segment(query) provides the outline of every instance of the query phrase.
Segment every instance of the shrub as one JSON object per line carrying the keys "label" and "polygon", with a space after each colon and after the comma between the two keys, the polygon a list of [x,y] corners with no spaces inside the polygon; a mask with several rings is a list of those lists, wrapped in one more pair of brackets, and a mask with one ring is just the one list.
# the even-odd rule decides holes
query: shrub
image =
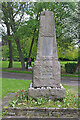
{"label": "shrub", "polygon": [[65,71],[68,73],[74,73],[76,70],[76,63],[68,63],[66,64],[65,65]]}

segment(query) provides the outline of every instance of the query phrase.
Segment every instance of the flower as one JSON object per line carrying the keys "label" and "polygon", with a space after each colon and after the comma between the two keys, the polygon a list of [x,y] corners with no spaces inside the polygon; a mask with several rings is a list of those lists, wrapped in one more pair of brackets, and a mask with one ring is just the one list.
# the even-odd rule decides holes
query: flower
{"label": "flower", "polygon": [[20,96],[18,95],[17,93],[16,97]]}
{"label": "flower", "polygon": [[57,103],[61,102],[59,101],[58,99]]}
{"label": "flower", "polygon": [[77,104],[74,105],[77,106]]}
{"label": "flower", "polygon": [[4,105],[4,109],[7,109],[9,107],[5,106]]}
{"label": "flower", "polygon": [[67,106],[69,106],[69,103],[67,103]]}
{"label": "flower", "polygon": [[21,90],[22,93],[24,90]]}
{"label": "flower", "polygon": [[61,105],[58,105],[58,107],[61,107]]}

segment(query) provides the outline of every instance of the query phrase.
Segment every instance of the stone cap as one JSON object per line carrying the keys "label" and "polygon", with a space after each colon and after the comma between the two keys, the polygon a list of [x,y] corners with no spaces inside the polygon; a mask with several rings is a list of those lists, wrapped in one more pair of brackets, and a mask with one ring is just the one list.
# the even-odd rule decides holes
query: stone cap
{"label": "stone cap", "polygon": [[49,11],[45,10],[47,11],[43,11],[42,10],[41,15],[53,15],[53,12],[51,11]]}
{"label": "stone cap", "polygon": [[53,37],[55,37],[55,25],[53,12],[49,11],[43,11],[41,12],[40,21],[40,27],[39,32],[40,36]]}

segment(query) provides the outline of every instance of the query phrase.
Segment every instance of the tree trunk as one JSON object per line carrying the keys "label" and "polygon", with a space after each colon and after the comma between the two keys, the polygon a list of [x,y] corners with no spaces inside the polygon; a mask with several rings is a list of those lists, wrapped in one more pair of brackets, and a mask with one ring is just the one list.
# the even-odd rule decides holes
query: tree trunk
{"label": "tree trunk", "polygon": [[9,63],[8,68],[12,68],[13,67],[12,62],[12,45],[10,40],[8,40],[9,48]]}
{"label": "tree trunk", "polygon": [[[9,65],[8,65],[8,68],[12,68],[14,66],[12,65],[12,43],[11,43],[11,40],[8,40],[8,44],[9,44]],[[10,36],[10,27],[8,23],[6,23],[6,27],[7,27],[7,35],[8,35],[8,37]],[[9,38],[8,38],[9,39]]]}
{"label": "tree trunk", "polygon": [[21,61],[22,69],[25,69],[25,64],[22,54],[21,50],[20,43],[18,39],[19,38],[15,38],[16,46],[17,44],[17,49],[19,53],[20,61]]}
{"label": "tree trunk", "polygon": [[80,66],[80,59],[79,59],[77,64],[76,67],[76,72],[79,72]]}
{"label": "tree trunk", "polygon": [[[26,64],[26,69],[28,69],[28,61],[31,55],[32,48],[34,41],[35,34],[36,30],[36,26],[35,25],[34,34],[33,32],[33,37],[30,48],[29,54]],[[38,15],[37,13],[36,20],[38,20]]]}
{"label": "tree trunk", "polygon": [[34,42],[34,38],[36,30],[36,29],[35,27],[33,37],[30,48],[29,54],[26,64],[26,69],[28,69],[28,61],[31,55],[32,47]]}
{"label": "tree trunk", "polygon": [[[21,49],[20,43],[18,37],[14,36],[14,39],[16,43],[18,52],[19,52],[19,56],[21,63],[22,69],[25,69],[25,64],[24,60]],[[15,25],[15,21],[13,16],[12,18],[12,21],[13,25],[12,23],[11,28],[14,34],[16,33]],[[12,12],[12,17],[13,15],[13,10]]]}
{"label": "tree trunk", "polygon": [[[24,60],[22,54],[20,45],[18,37],[15,36],[15,34],[17,30],[16,31],[16,27],[15,22],[16,24],[15,19],[13,5],[13,3],[9,2],[8,1],[6,5],[3,1],[3,5],[2,3],[3,7],[2,5],[4,16],[5,14],[5,23],[7,28],[7,32],[9,36],[10,34],[10,27],[13,33],[13,36],[16,43],[19,54],[19,57],[21,61],[22,69],[25,69],[25,65]],[[9,50],[10,55],[12,55],[11,51],[12,53],[12,51],[11,41],[7,41],[9,42],[9,47],[11,50]],[[10,56],[10,60],[9,67],[11,66],[12,60]],[[20,11],[22,7],[22,4],[19,9]],[[20,22],[22,17],[23,16],[20,16]],[[8,10],[8,15],[6,11],[6,10]],[[17,11],[16,14],[17,15],[19,11]],[[4,10],[5,10],[5,11],[4,12]]]}

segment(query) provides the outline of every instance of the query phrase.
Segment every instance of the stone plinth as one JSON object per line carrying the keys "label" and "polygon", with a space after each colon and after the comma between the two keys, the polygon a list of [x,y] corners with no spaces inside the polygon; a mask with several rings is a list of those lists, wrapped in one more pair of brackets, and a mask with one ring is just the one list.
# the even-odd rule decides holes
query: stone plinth
{"label": "stone plinth", "polygon": [[55,88],[48,87],[44,88],[46,87],[37,88],[33,88],[31,85],[30,88],[28,90],[28,95],[34,99],[38,98],[39,97],[45,98],[46,96],[46,98],[54,100],[55,99],[64,99],[62,98],[66,97],[66,92],[64,87],[60,84],[60,88],[56,87],[57,88],[53,87]]}
{"label": "stone plinth", "polygon": [[[44,11],[41,13],[40,20],[39,37],[38,42],[37,55],[35,63],[34,62],[33,75],[32,88],[29,88],[28,93],[29,91],[29,96],[33,97],[34,96],[37,97],[36,93],[40,95],[38,96],[52,97],[50,96],[54,97],[53,96],[57,98],[60,97],[60,93],[61,94],[61,98],[63,97],[64,99],[65,95],[65,89],[60,86],[61,81],[60,70],[60,65],[58,61],[57,50],[56,35],[55,28],[55,24],[54,19],[53,12],[48,11]],[[43,92],[42,87],[44,87],[45,89],[44,92]],[[52,90],[46,89],[47,88],[50,87],[51,89]],[[42,91],[43,93],[42,95]],[[59,89],[56,89],[57,88]],[[33,96],[32,95],[33,93]],[[55,95],[52,95],[53,94]]]}

